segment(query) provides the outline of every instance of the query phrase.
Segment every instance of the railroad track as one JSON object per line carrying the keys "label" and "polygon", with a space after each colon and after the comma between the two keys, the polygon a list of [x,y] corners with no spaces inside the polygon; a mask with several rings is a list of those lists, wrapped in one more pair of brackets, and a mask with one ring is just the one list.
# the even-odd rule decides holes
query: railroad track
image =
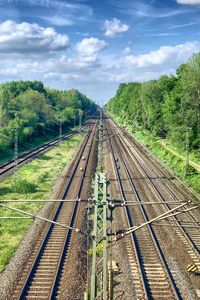
{"label": "railroad track", "polygon": [[[43,145],[38,147],[19,156],[18,161],[18,166],[20,166],[21,165],[40,154],[48,150],[49,150],[55,146],[59,143],[60,139],[56,139],[48,143],[43,144]],[[4,164],[0,165],[0,177],[5,174],[13,171],[15,167],[15,163],[14,160],[12,160]],[[77,132],[73,132],[69,134],[67,134],[62,136],[61,140],[63,140],[71,137],[78,133]]]}
{"label": "railroad track", "polygon": [[[113,120],[111,121],[117,130],[125,135],[130,143],[135,148],[141,153],[143,157],[145,157],[148,162],[148,165],[150,162],[153,166],[153,169],[160,173],[160,178],[164,178],[169,180],[170,184],[170,188],[174,187],[176,191],[178,190],[182,197],[187,197],[188,199],[188,194],[195,201],[200,201],[200,197],[199,194],[189,188],[184,182],[180,180],[177,176],[172,170],[168,168],[168,166],[161,161],[158,157],[155,158],[144,145],[142,145],[132,136],[127,132],[119,128],[116,123]],[[180,185],[177,184],[175,185],[173,180],[176,180],[179,184]],[[162,169],[165,170],[163,173]]]}
{"label": "railroad track", "polygon": [[[147,160],[153,164],[155,170],[155,167],[160,174],[161,172],[161,178],[162,176],[166,178],[166,173],[169,178],[171,188],[173,185],[175,189],[179,191],[179,193],[183,195],[184,197],[188,197],[188,194],[195,201],[200,201],[200,197],[198,193],[191,189],[182,181],[177,176],[172,170],[168,168],[168,166],[158,159],[158,157],[155,158],[144,145],[142,145],[134,138],[127,132],[122,133],[127,137],[130,143],[136,147],[143,156],[147,158]],[[170,179],[172,179],[176,180],[178,184],[175,185],[174,182]],[[116,124],[112,119],[113,125],[114,123],[116,127]],[[162,169],[166,171],[164,173]]]}
{"label": "railroad track", "polygon": [[[185,193],[181,193],[178,188],[178,193],[171,184],[171,180],[165,177],[165,175],[163,172],[153,165],[152,161],[148,159],[147,154],[141,151],[138,144],[133,141],[129,140],[129,144],[126,140],[119,139],[119,141],[124,150],[126,153],[128,148],[129,154],[134,162],[136,169],[140,170],[140,175],[146,178],[149,184],[157,199],[166,204],[161,207],[169,210],[175,207],[167,203],[169,201],[177,201],[177,205],[181,202],[185,202],[189,200]],[[200,262],[199,258],[200,250],[200,237],[199,232],[200,228],[200,224],[197,217],[196,218],[192,212],[188,211],[187,213],[176,216],[172,219],[177,227],[175,230],[177,234],[182,241],[184,245],[191,257],[194,263],[200,267]],[[191,224],[195,225],[193,228]],[[191,226],[188,226],[189,223]]]}
{"label": "railroad track", "polygon": [[[138,298],[142,300],[145,299],[181,299],[177,288],[164,257],[159,242],[151,225],[144,228],[138,233],[133,233],[131,236],[131,245],[129,242],[127,250],[129,254],[131,268],[134,278],[135,291]],[[117,179],[119,186],[121,197],[124,203],[130,200],[136,200],[140,204],[141,199],[139,194],[130,175],[129,167],[124,159],[120,149],[115,141],[115,137],[113,135],[112,140],[109,137],[109,142]],[[147,221],[148,219],[146,211],[142,205],[139,205],[131,208],[125,205],[125,210],[128,226],[131,227],[136,224],[140,224]],[[114,133],[107,129],[108,131],[108,136]],[[124,175],[126,174],[128,180],[124,180]],[[120,169],[118,164],[120,161]]]}
{"label": "railroad track", "polygon": [[[12,299],[59,299],[60,293],[60,284],[62,280],[63,272],[65,272],[64,266],[66,266],[73,230],[57,226],[51,223],[50,225],[46,225],[45,229],[41,235],[29,260],[18,283]],[[67,182],[64,190],[61,199],[80,199],[82,194],[83,184],[85,180],[85,176],[88,166],[92,149],[94,147],[96,132],[91,132],[92,128],[85,138],[84,142],[72,167],[69,178],[66,178]],[[52,220],[71,227],[74,227],[78,215],[79,205],[80,201],[76,201],[72,202],[60,202],[57,206]]]}

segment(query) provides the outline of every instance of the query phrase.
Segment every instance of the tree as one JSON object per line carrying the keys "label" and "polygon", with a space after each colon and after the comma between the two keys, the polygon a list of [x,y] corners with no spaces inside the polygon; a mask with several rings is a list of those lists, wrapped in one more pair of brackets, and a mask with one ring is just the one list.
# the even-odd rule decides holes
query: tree
{"label": "tree", "polygon": [[58,123],[61,121],[64,127],[70,126],[74,124],[73,119],[73,115],[78,114],[78,110],[95,110],[96,108],[94,103],[84,95],[77,90],[63,91],[47,88],[44,87],[42,82],[38,81],[14,81],[0,84],[0,133],[6,135],[8,139],[0,138],[0,156],[7,148],[11,147],[13,138],[13,130],[16,125],[18,129],[19,144],[22,144],[34,136],[39,135],[45,135],[48,131],[57,132],[58,128]]}
{"label": "tree", "polygon": [[200,53],[199,53],[192,56],[186,64],[182,64],[177,68],[176,75],[162,76],[157,80],[153,80],[142,83],[131,82],[133,83],[124,83],[120,84],[115,96],[110,100],[106,106],[106,109],[113,114],[117,115],[131,123],[135,121],[145,129],[163,137],[167,136],[175,141],[180,145],[184,145],[185,141],[185,132],[189,126],[191,130],[190,139],[190,144],[194,149],[198,149],[200,146]]}

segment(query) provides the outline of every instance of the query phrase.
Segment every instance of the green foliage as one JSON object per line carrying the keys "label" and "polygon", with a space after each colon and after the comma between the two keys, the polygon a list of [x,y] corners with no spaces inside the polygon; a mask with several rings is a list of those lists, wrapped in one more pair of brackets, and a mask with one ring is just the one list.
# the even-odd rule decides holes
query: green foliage
{"label": "green foliage", "polygon": [[58,132],[59,122],[61,121],[65,130],[69,127],[73,126],[73,117],[78,117],[79,111],[91,110],[95,110],[95,104],[89,99],[78,91],[74,89],[67,91],[66,90],[62,91],[52,89],[44,87],[42,82],[36,81],[12,81],[0,85],[0,156],[5,157],[5,152],[12,148],[14,135],[14,127],[17,127],[19,139],[19,145],[23,145],[23,144],[31,141],[33,137],[40,136],[44,136],[49,132],[53,133]]}
{"label": "green foliage", "polygon": [[35,184],[28,181],[29,180],[19,178],[18,180],[18,178],[14,180],[12,185],[12,189],[14,193],[22,193],[24,194],[29,193],[33,193],[37,191],[36,186]]}
{"label": "green foliage", "polygon": [[153,80],[143,83],[138,83],[134,82],[125,84],[126,83],[120,84],[116,96],[111,99],[106,106],[107,111],[112,114],[120,117],[122,121],[133,126],[138,126],[152,133],[156,136],[164,138],[168,138],[178,145],[184,148],[185,140],[185,133],[187,128],[190,127],[190,137],[189,135],[190,148],[199,151],[200,145],[200,53],[199,53],[192,56],[187,63],[180,66],[177,70],[176,75],[162,76],[157,80]]}
{"label": "green foliage", "polygon": [[[103,242],[101,242],[97,245],[96,250],[96,252],[97,256],[102,256],[103,252]],[[93,252],[93,248],[92,247],[88,249],[88,255],[91,256],[92,256]]]}

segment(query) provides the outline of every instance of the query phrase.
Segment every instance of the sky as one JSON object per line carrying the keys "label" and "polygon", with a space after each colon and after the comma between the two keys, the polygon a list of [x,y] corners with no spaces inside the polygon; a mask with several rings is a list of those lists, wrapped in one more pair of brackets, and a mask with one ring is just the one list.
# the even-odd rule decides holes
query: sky
{"label": "sky", "polygon": [[76,88],[98,103],[105,103],[114,96],[120,83],[135,81],[142,82],[158,78],[164,74],[174,74],[177,66],[187,61],[192,54],[200,51],[200,0],[85,0],[0,0],[0,82],[15,80],[40,80],[47,86],[58,89],[67,89]]}

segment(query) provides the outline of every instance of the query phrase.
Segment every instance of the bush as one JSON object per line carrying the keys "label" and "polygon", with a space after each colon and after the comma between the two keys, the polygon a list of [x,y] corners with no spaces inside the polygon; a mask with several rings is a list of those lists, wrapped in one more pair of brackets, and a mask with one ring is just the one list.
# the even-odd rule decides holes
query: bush
{"label": "bush", "polygon": [[37,191],[36,185],[24,179],[15,179],[15,180],[12,185],[12,188],[13,192],[18,193],[25,194],[29,193],[33,193]]}

